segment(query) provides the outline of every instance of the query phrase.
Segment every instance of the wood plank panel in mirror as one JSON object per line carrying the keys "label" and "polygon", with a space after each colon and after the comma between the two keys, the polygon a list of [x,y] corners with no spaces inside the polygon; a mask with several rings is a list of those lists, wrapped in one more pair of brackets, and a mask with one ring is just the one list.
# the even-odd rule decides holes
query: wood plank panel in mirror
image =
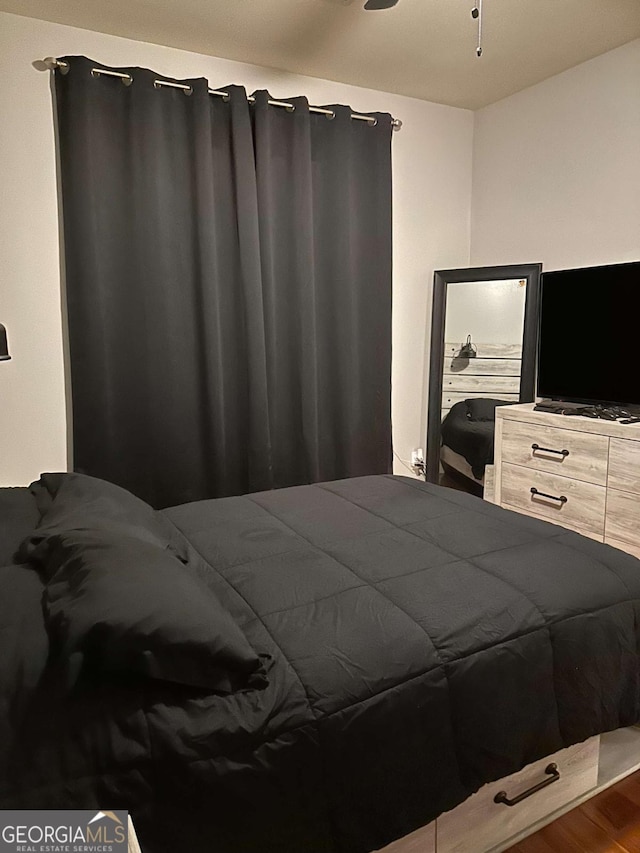
{"label": "wood plank panel in mirror", "polygon": [[[454,404],[462,401],[466,399],[481,399],[486,397],[486,393],[474,392],[453,392],[443,391],[442,400],[442,407],[451,408]],[[500,398],[514,404],[519,401],[519,397],[518,392],[510,393],[500,390]]]}
{"label": "wood plank panel in mirror", "polygon": [[[473,345],[477,347],[477,357],[482,358],[503,358],[522,359],[522,346],[520,343],[514,344],[499,344],[480,342]],[[461,348],[461,343],[445,342],[445,357],[454,357],[459,355]]]}
{"label": "wood plank panel in mirror", "polygon": [[[520,377],[512,377],[493,376],[489,384],[486,377],[461,373],[456,375],[450,374],[443,378],[443,392],[450,391],[468,391],[475,392],[475,398],[501,396],[502,393],[519,396]],[[464,399],[469,399],[471,395],[465,395]]]}

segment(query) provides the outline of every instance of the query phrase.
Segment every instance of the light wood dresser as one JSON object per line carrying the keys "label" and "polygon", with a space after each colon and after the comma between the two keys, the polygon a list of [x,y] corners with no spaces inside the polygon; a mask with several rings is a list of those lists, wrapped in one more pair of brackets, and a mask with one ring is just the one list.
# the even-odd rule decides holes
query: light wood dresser
{"label": "light wood dresser", "polygon": [[640,424],[625,424],[580,416],[565,416],[533,410],[534,403],[500,407],[496,410],[494,503],[519,512],[548,520],[640,557]]}

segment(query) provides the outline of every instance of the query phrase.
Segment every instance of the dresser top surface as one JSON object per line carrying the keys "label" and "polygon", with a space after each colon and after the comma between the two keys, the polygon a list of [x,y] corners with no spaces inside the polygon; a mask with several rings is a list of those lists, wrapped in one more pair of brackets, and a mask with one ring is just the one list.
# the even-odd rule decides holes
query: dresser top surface
{"label": "dresser top surface", "polygon": [[631,440],[640,441],[640,423],[628,424],[577,415],[566,416],[548,412],[534,411],[534,403],[525,403],[496,407],[496,420],[513,420],[558,428]]}

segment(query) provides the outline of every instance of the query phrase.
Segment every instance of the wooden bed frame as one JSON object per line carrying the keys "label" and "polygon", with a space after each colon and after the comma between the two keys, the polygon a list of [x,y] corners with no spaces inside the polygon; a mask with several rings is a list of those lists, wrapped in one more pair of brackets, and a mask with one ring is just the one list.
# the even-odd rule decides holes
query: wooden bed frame
{"label": "wooden bed frame", "polygon": [[444,472],[463,483],[468,490],[479,497],[483,496],[485,478],[479,479],[474,477],[471,467],[465,458],[446,445],[442,445],[440,452],[440,462]]}
{"label": "wooden bed frame", "polygon": [[[510,777],[487,785],[453,810],[444,814],[427,826],[383,848],[380,853],[485,853],[501,853],[640,768],[640,725],[603,734],[534,763]],[[494,801],[495,795],[504,790],[512,800],[531,788],[536,782],[547,781],[545,785],[510,808]],[[564,786],[550,784],[549,765],[555,760],[565,782]]]}

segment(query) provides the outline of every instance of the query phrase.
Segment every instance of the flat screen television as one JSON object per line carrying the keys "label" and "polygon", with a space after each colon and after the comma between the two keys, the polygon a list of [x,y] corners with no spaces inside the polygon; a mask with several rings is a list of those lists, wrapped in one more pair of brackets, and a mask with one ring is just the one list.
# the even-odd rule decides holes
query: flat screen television
{"label": "flat screen television", "polygon": [[542,272],[538,352],[537,392],[540,397],[569,402],[634,407],[640,407],[640,261],[621,264],[547,272]]}

